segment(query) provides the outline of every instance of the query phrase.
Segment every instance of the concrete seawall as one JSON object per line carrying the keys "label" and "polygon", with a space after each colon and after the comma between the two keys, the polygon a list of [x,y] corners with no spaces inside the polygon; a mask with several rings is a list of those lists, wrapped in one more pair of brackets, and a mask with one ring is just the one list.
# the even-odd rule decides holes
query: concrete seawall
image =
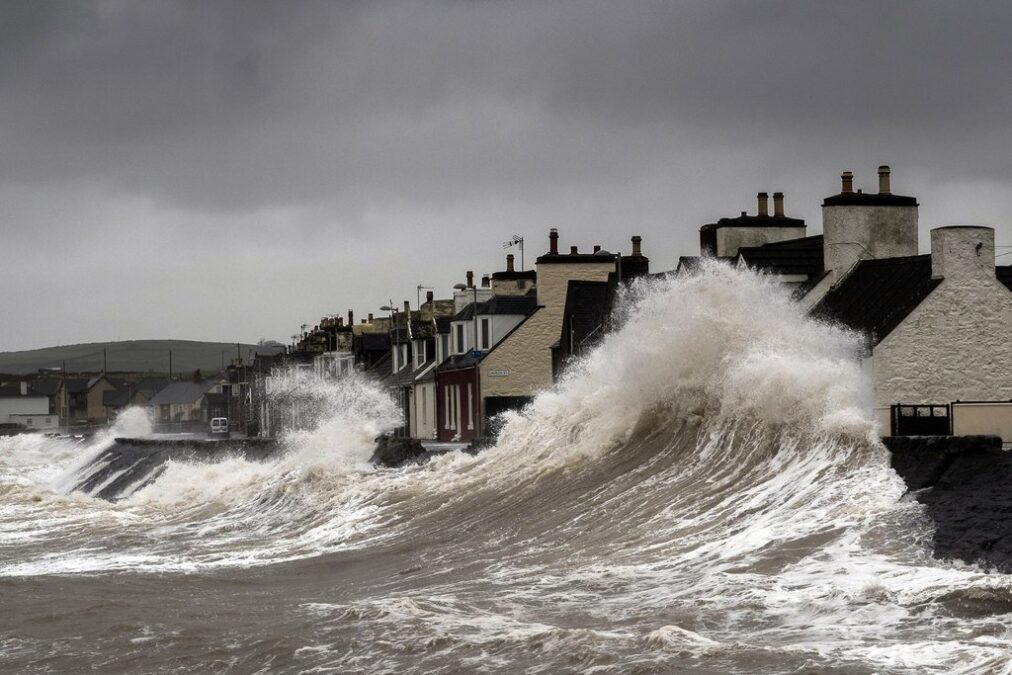
{"label": "concrete seawall", "polygon": [[1012,574],[1012,453],[1002,450],[1001,439],[994,436],[926,437],[886,437],[883,442],[892,454],[891,466],[905,481],[913,497],[925,507],[935,526],[933,544],[935,557],[941,559],[955,559]]}

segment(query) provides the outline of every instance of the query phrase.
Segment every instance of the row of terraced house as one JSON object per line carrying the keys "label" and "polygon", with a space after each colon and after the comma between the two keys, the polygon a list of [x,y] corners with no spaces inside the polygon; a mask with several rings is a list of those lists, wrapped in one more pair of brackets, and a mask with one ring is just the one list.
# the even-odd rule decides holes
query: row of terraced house
{"label": "row of terraced house", "polygon": [[[759,192],[756,213],[723,218],[699,228],[699,254],[671,258],[673,268],[653,275],[697,274],[705,257],[756,270],[783,282],[808,314],[861,332],[866,341],[860,359],[874,387],[874,406],[883,434],[942,433],[993,433],[1012,439],[1012,266],[997,266],[994,229],[984,226],[943,226],[930,229],[930,252],[921,254],[917,198],[893,194],[889,166],[878,169],[878,191],[857,190],[852,172],[842,174],[840,192],[823,199],[821,233],[810,235],[805,221],[785,215],[783,193],[774,193],[771,213],[768,193]],[[447,299],[434,299],[432,291],[413,308],[408,300],[379,317],[328,317],[302,335],[284,354],[258,358],[250,387],[255,425],[265,435],[297,423],[290,405],[273,405],[265,384],[285,368],[298,368],[331,378],[360,370],[383,384],[396,397],[406,422],[399,433],[425,440],[468,442],[495,434],[499,412],[521,408],[552,384],[570,361],[592,347],[613,327],[611,319],[623,296],[619,288],[652,273],[639,236],[631,237],[628,253],[560,246],[560,232],[550,229],[545,252],[537,258],[533,270],[516,269],[513,256],[507,256],[504,269],[475,281],[470,271]]]}

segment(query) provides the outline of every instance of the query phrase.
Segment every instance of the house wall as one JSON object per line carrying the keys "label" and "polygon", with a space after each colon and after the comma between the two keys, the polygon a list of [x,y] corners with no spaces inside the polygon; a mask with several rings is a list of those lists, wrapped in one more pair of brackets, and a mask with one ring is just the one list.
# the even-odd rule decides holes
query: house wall
{"label": "house wall", "polygon": [[1006,440],[1012,440],[1012,402],[1001,402],[999,403],[964,403],[954,404],[951,410],[954,435],[996,435]]}
{"label": "house wall", "polygon": [[822,206],[825,270],[830,271],[833,284],[840,282],[859,260],[911,256],[918,254],[918,211],[916,206],[885,206],[850,205],[846,206]]}
{"label": "house wall", "polygon": [[994,272],[993,231],[989,228],[940,228],[944,233],[932,232],[932,260],[945,247],[945,277],[937,288],[891,333],[874,350],[875,407],[882,408],[898,403],[922,404],[960,401],[1009,401],[1012,394],[1012,293],[996,279]]}
{"label": "house wall", "polygon": [[740,248],[760,245],[805,237],[806,227],[802,226],[787,227],[765,226],[731,227],[720,227],[716,229],[717,256],[737,256]]}
{"label": "house wall", "polygon": [[60,424],[60,419],[58,415],[46,413],[47,414],[13,414],[9,416],[8,422],[13,423],[20,424],[28,430],[51,430],[59,428]]}
{"label": "house wall", "polygon": [[411,437],[422,440],[430,440],[434,438],[434,434],[436,419],[436,390],[434,380],[416,383],[414,387],[414,395],[413,400],[415,408],[411,417],[412,424]]}
{"label": "house wall", "polygon": [[47,397],[43,396],[18,396],[20,397],[0,398],[0,423],[21,423],[15,419],[8,419],[13,415],[40,415],[44,416],[49,415],[49,402]]}
{"label": "house wall", "polygon": [[87,395],[87,416],[90,421],[108,421],[107,410],[103,403],[103,393],[106,391],[111,391],[115,390],[115,386],[106,379],[102,377],[89,388]]}

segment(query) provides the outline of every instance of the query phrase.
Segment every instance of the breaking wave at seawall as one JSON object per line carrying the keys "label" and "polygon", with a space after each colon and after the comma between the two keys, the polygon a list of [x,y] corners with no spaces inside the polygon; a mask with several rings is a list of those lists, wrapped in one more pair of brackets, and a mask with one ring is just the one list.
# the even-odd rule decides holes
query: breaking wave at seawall
{"label": "breaking wave at seawall", "polygon": [[[346,672],[449,672],[492,670],[515,672],[811,672],[1008,672],[1012,631],[1012,586],[1007,577],[930,558],[930,524],[890,467],[870,414],[870,390],[859,364],[860,337],[808,319],[773,280],[710,263],[698,275],[638,283],[627,293],[617,328],[525,410],[506,415],[498,443],[475,456],[454,452],[402,470],[377,470],[367,465],[375,436],[400,424],[397,406],[379,387],[359,378],[328,384],[308,379],[279,383],[279,395],[308,392],[319,415],[311,430],[286,435],[277,454],[255,459],[236,454],[207,461],[169,459],[160,474],[113,502],[57,488],[64,474],[43,467],[43,453],[53,452],[64,471],[81,471],[80,454],[99,450],[28,438],[0,439],[2,576],[259,569],[296,608],[264,621],[302,639],[281,669],[331,669]],[[233,662],[239,670],[254,670],[255,640],[228,635]]]}

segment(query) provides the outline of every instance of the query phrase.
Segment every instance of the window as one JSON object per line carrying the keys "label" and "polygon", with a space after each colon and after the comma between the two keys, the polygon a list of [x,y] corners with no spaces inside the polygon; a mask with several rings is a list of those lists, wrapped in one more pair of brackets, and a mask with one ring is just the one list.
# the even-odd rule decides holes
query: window
{"label": "window", "polygon": [[427,399],[426,390],[424,385],[421,390],[422,406],[422,413],[423,423],[427,416]]}
{"label": "window", "polygon": [[441,353],[439,356],[439,360],[440,362],[444,360],[448,357],[449,353],[449,342],[450,338],[449,334],[445,334],[440,336]]}
{"label": "window", "polygon": [[490,319],[484,317],[481,321],[481,348],[485,350],[489,349],[490,343]]}
{"label": "window", "polygon": [[464,353],[465,350],[464,345],[464,326],[461,324],[456,324],[456,341],[457,345],[456,349],[456,353]]}
{"label": "window", "polygon": [[444,409],[445,413],[444,418],[444,428],[451,429],[451,414],[450,391],[450,387],[444,387]]}

